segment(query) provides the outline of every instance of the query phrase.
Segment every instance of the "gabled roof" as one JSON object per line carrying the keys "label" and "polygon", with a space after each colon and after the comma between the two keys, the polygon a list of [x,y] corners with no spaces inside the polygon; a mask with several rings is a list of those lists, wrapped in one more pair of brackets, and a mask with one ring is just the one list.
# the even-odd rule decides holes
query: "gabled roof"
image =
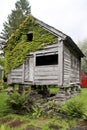
{"label": "gabled roof", "polygon": [[67,35],[53,27],[47,24],[36,18],[35,17],[36,22],[46,29],[48,31],[56,36],[61,38],[63,41],[67,36]]}
{"label": "gabled roof", "polygon": [[[39,24],[47,30],[56,36],[62,39],[63,40],[67,41],[68,46],[71,46],[73,50],[74,49],[76,52],[77,50],[77,54],[78,53],[80,57],[84,57],[84,54],[83,53],[75,43],[71,38],[72,37],[70,37],[62,32],[51,26],[47,24],[36,18],[35,18],[37,23]],[[64,41],[64,43],[65,43],[65,42]]]}

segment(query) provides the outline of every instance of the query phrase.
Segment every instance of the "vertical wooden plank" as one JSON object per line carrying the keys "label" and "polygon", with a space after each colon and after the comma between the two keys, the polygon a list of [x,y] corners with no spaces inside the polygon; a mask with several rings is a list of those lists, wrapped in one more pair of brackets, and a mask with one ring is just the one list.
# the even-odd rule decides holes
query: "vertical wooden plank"
{"label": "vertical wooden plank", "polygon": [[24,83],[24,63],[22,66],[22,71],[23,69],[22,74],[22,83]]}
{"label": "vertical wooden plank", "polygon": [[71,74],[70,76],[71,71],[70,73],[71,69],[71,55],[69,50],[64,44],[64,86],[69,86],[70,82],[70,78]]}
{"label": "vertical wooden plank", "polygon": [[33,83],[33,79],[34,69],[34,57],[32,55],[29,60],[29,81],[32,81]]}
{"label": "vertical wooden plank", "polygon": [[59,68],[58,66],[59,70],[59,78],[58,76],[59,82],[59,86],[62,86],[63,84],[63,41],[59,41],[58,46],[58,53],[59,57],[58,55],[59,59],[59,64],[58,62]]}
{"label": "vertical wooden plank", "polygon": [[24,81],[29,81],[29,56],[28,58],[27,56],[26,61],[24,65]]}
{"label": "vertical wooden plank", "polygon": [[36,53],[34,53],[34,59],[33,72],[33,86],[35,82],[35,72],[36,60]]}
{"label": "vertical wooden plank", "polygon": [[64,45],[62,40],[62,86],[64,83]]}

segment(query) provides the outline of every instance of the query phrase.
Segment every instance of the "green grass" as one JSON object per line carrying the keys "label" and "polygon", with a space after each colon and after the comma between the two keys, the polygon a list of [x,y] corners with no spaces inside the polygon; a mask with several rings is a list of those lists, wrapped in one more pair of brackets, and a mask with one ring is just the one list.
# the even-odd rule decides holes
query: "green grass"
{"label": "green grass", "polygon": [[[87,113],[87,88],[84,88],[82,89],[80,94],[74,97],[74,98],[78,100],[82,100],[83,101],[85,105],[86,111]],[[72,99],[71,98],[71,100],[72,100]]]}
{"label": "green grass", "polygon": [[83,102],[85,105],[85,113],[87,116],[87,88],[83,88],[81,93],[75,97],[75,99],[83,101]]}
{"label": "green grass", "polygon": [[[20,130],[23,130],[21,129],[30,125],[37,127],[39,126],[39,127],[43,129],[41,130],[50,130],[49,126],[51,125],[63,127],[59,130],[67,130],[70,126],[75,125],[76,121],[74,120],[65,119],[59,116],[50,118],[51,117],[42,118],[34,119],[31,117],[29,116],[31,115],[26,115],[22,116],[24,115],[19,115],[19,116],[15,114],[12,114],[12,112],[6,113],[4,112],[8,111],[8,106],[6,105],[6,101],[8,97],[7,93],[3,91],[1,92],[0,93],[0,120],[4,118],[11,117],[15,120],[18,119],[16,120],[20,119],[18,120],[23,120],[27,123],[23,125]],[[83,88],[85,89],[82,89],[82,91],[78,96],[74,97],[75,99],[82,100],[85,104],[86,111],[85,112],[87,115],[87,88]],[[59,89],[60,88],[54,87],[52,88],[51,86],[50,91],[52,93],[57,93]],[[70,99],[73,100],[73,99],[74,98]]]}
{"label": "green grass", "polygon": [[8,107],[7,106],[6,101],[8,97],[7,92],[2,91],[1,93],[0,91],[0,115],[6,114],[3,112],[7,111]]}
{"label": "green grass", "polygon": [[52,87],[49,88],[50,92],[50,93],[55,94],[59,91],[59,87],[54,87],[56,86]]}

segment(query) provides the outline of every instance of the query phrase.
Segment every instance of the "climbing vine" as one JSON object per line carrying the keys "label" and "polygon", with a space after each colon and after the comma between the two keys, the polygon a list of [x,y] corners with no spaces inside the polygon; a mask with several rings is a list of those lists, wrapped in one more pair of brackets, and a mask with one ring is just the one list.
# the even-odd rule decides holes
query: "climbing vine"
{"label": "climbing vine", "polygon": [[[55,36],[46,30],[41,26],[37,23],[32,15],[29,15],[23,23],[18,27],[20,28],[16,30],[15,33],[12,34],[9,38],[6,46],[4,50],[5,52],[5,71],[6,75],[13,69],[24,63],[26,55],[30,53],[28,52],[35,51],[41,49],[45,46],[50,44],[57,43],[57,39],[56,36]],[[26,34],[30,31],[34,32],[33,33],[33,37],[32,41],[27,42],[27,36]]]}

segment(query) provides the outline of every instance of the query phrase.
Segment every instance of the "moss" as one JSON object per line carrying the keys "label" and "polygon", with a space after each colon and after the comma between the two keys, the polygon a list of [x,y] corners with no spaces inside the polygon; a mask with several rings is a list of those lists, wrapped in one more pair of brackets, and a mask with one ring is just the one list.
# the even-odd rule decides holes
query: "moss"
{"label": "moss", "polygon": [[[16,30],[15,33],[14,33],[9,37],[7,45],[4,50],[5,52],[5,69],[6,75],[13,69],[19,66],[25,62],[25,58],[28,53],[29,55],[29,52],[34,51],[41,49],[45,46],[49,45],[50,44],[57,43],[57,39],[56,36],[55,36],[46,30],[41,26],[37,23],[36,22],[33,16],[29,15],[31,16],[28,16],[24,22],[18,27],[20,28]],[[33,40],[30,42],[26,42],[27,40],[26,34],[30,31],[33,31]]]}

